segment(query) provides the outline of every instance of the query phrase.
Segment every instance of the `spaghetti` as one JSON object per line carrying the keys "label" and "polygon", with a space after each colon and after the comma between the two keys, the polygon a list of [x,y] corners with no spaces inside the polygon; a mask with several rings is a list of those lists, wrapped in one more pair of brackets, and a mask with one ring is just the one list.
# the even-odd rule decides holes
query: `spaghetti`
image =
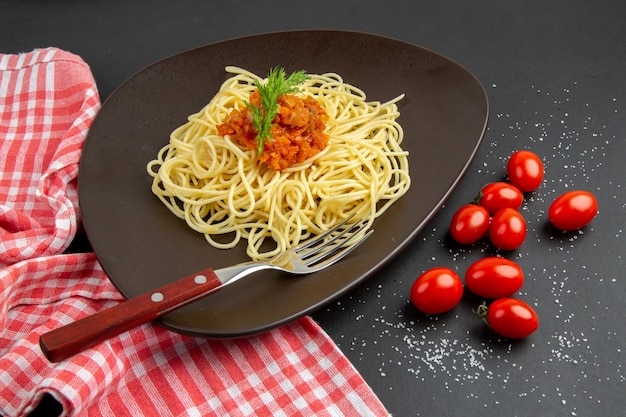
{"label": "spaghetti", "polygon": [[226,71],[234,75],[224,82],[215,97],[199,112],[188,117],[188,122],[173,131],[169,142],[147,166],[149,174],[153,177],[152,191],[175,215],[184,220],[194,230],[203,234],[212,246],[222,249],[233,248],[243,239],[247,240],[246,253],[254,260],[269,259],[301,241],[329,229],[350,216],[369,222],[361,233],[366,232],[373,222],[407,191],[410,185],[408,153],[400,148],[404,133],[396,120],[399,116],[397,105],[403,95],[385,103],[367,101],[363,91],[344,82],[338,74],[312,74],[300,87],[301,95],[313,98],[327,113],[326,132],[329,145],[311,157],[281,170],[272,169],[260,161],[256,150],[240,145],[228,135],[220,136],[216,127],[224,122],[232,111],[244,109],[245,101],[255,89],[256,75],[237,67],[227,67]]}

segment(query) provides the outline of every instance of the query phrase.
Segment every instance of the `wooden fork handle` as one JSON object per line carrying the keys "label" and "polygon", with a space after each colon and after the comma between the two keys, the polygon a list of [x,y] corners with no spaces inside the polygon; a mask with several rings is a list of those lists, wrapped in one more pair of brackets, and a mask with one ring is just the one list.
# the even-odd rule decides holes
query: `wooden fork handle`
{"label": "wooden fork handle", "polygon": [[149,292],[122,302],[114,306],[41,335],[39,342],[42,351],[49,361],[56,362],[66,359],[103,341],[143,324],[151,321],[166,313],[181,307],[218,290],[222,283],[212,269],[209,268]]}

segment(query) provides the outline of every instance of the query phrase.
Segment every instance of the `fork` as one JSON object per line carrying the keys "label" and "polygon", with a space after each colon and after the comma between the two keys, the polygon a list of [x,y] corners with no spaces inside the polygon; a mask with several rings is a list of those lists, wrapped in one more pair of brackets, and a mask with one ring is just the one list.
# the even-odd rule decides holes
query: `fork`
{"label": "fork", "polygon": [[366,229],[366,222],[358,222],[348,226],[350,216],[338,225],[318,236],[285,251],[268,261],[251,261],[215,270],[209,268],[122,302],[117,305],[40,335],[39,343],[42,351],[50,362],[59,362],[110,338],[141,325],[207,296],[255,272],[267,269],[273,269],[296,275],[310,274],[325,269],[343,258],[359,246],[374,230],[370,230],[358,237],[357,235]]}

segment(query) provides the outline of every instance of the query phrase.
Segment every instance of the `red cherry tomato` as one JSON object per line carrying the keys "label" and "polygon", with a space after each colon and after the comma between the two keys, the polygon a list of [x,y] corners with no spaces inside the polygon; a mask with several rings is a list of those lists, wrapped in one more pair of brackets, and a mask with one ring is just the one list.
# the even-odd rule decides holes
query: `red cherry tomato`
{"label": "red cherry tomato", "polygon": [[556,199],[549,207],[548,216],[550,222],[558,229],[565,231],[579,229],[590,223],[596,215],[598,211],[598,204],[595,196],[591,193],[586,191],[576,190],[567,192]]}
{"label": "red cherry tomato", "polygon": [[492,299],[508,297],[519,291],[524,282],[524,276],[521,267],[516,263],[510,260],[499,257],[488,257],[479,260],[470,265],[467,270],[465,276],[465,283],[468,289],[475,294],[481,297]]}
{"label": "red cherry tomato", "polygon": [[463,286],[462,282],[456,273],[450,269],[441,267],[437,267],[428,270],[418,277],[411,287],[410,294],[410,299],[414,306],[424,313],[431,314],[439,314],[453,309],[459,302],[463,293]]}
{"label": "red cherry tomato", "polygon": [[533,152],[525,150],[521,150],[512,154],[508,161],[506,169],[509,181],[523,192],[528,192],[533,191],[541,185],[544,174],[544,167],[541,159]]}
{"label": "red cherry tomato", "polygon": [[524,218],[521,213],[514,209],[510,208],[506,208],[497,212],[492,219],[488,232],[490,240],[494,246],[502,250],[512,250],[521,246],[525,239],[527,231],[526,223]]}
{"label": "red cherry tomato", "polygon": [[476,242],[484,236],[488,230],[490,217],[488,211],[482,206],[474,204],[467,204],[456,211],[450,223],[450,233],[454,240],[462,244],[468,244]]}
{"label": "red cherry tomato", "polygon": [[522,205],[524,196],[520,190],[511,184],[504,182],[494,182],[485,185],[481,190],[478,199],[479,204],[487,209],[487,210],[492,216],[498,211],[504,208],[510,208],[517,209]]}
{"label": "red cherry tomato", "polygon": [[539,326],[539,319],[534,309],[526,303],[518,299],[512,298],[502,298],[493,302],[489,307],[483,306],[479,307],[478,312],[479,317],[483,318],[493,331],[506,338],[517,339],[525,338],[534,332]]}

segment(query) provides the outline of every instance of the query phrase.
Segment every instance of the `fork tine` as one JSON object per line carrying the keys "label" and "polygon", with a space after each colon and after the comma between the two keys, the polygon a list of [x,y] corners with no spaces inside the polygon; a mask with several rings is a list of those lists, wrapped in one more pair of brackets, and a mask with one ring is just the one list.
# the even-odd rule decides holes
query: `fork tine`
{"label": "fork tine", "polygon": [[332,255],[339,248],[340,248],[350,241],[367,223],[365,222],[360,222],[355,224],[354,224],[338,233],[338,234],[327,241],[322,243],[317,246],[312,248],[306,253],[296,253],[303,262],[308,266],[312,265]]}
{"label": "fork tine", "polygon": [[[326,268],[330,266],[343,258],[350,253],[355,249],[362,243],[372,234],[374,230],[370,229],[367,233],[363,235],[360,239],[353,243],[352,245],[343,247],[338,251],[332,250],[325,252],[321,255],[317,257],[316,262],[319,263],[312,262],[314,263],[307,262],[307,265],[311,268],[312,272]],[[330,255],[333,255],[329,258],[323,259]]]}
{"label": "fork tine", "polygon": [[352,214],[337,225],[318,236],[314,239],[308,240],[292,248],[291,247],[291,251],[298,252],[302,250],[318,244],[326,239],[330,235],[335,232],[343,226],[356,215]]}

